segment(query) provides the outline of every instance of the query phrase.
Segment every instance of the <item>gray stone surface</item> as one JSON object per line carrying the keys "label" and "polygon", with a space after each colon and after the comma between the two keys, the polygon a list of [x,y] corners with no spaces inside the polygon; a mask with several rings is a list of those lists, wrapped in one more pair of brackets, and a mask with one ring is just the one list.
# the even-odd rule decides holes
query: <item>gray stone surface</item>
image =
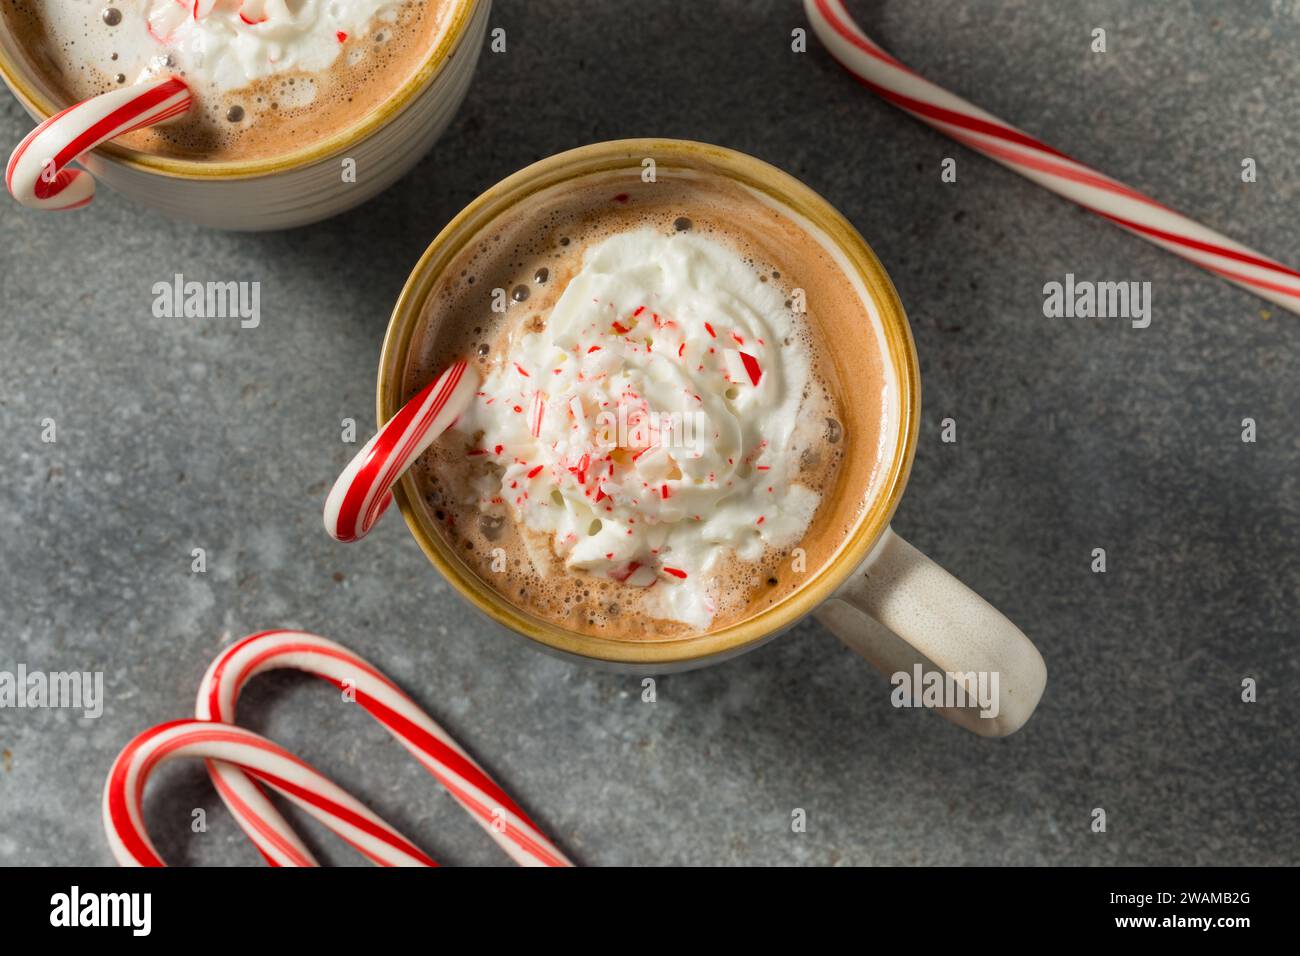
{"label": "gray stone surface", "polygon": [[[100,791],[112,756],[139,729],[190,713],[199,676],[222,644],[254,629],[293,624],[337,638],[371,657],[451,730],[578,860],[589,864],[1300,863],[1297,740],[1297,319],[1093,218],[944,139],[858,88],[817,45],[792,55],[788,33],[806,21],[794,2],[499,2],[492,21],[508,31],[509,53],[484,56],[466,105],[439,146],[406,181],[360,210],[316,227],[276,235],[227,235],[166,220],[104,191],[91,209],[54,217],[0,202],[4,315],[0,325],[0,668],[104,670],[110,700],[99,721],[60,711],[0,711],[0,864],[110,863],[99,820]],[[641,704],[638,680],[559,662],[487,629],[430,569],[402,523],[391,516],[363,545],[335,546],[320,529],[321,497],[352,449],[339,443],[340,418],[371,422],[376,361],[390,307],[416,257],[446,220],[484,188],[530,161],[582,143],[638,134],[698,138],[751,152],[801,177],[839,206],[876,247],[909,309],[925,378],[923,435],[896,528],[1007,612],[1041,647],[1051,676],[1040,710],[1023,732],[1001,742],[975,739],[932,714],[892,709],[885,683],[813,621],[734,663],[659,680],[657,704]],[[1192,216],[1295,265],[1300,169],[1300,6],[1293,2],[935,2],[850,4],[883,44],[933,80]],[[372,722],[311,678],[280,674],[257,680],[240,708],[244,721],[310,759],[449,864],[499,864],[505,859],[427,775]],[[174,863],[256,863],[195,762],[165,768],[147,794],[146,809],[158,846]],[[231,322],[154,319],[150,286],[173,275],[263,283],[263,326],[245,332]],[[1154,321],[1142,332],[1116,321],[1044,319],[1041,286],[1064,275],[1153,283]],[[0,97],[0,143],[16,143],[28,122],[10,96]],[[310,841],[330,863],[357,864],[351,851],[309,823]],[[188,832],[191,807],[210,809],[207,835]],[[1092,27],[1108,28],[1110,53],[1087,51]],[[938,441],[943,416],[960,423],[957,445]],[[1108,574],[1089,572],[1092,548],[1108,549]],[[209,573],[190,573],[191,548],[207,549]],[[1245,676],[1259,681],[1259,703],[1238,701]],[[959,182],[941,184],[939,163],[957,157]],[[1258,161],[1258,184],[1238,180],[1244,156]],[[1258,444],[1239,441],[1244,416],[1258,420]],[[1108,833],[1089,832],[1092,808],[1107,809]],[[808,811],[808,833],[789,832],[794,807]],[[57,420],[57,444],[39,441],[44,417]]]}

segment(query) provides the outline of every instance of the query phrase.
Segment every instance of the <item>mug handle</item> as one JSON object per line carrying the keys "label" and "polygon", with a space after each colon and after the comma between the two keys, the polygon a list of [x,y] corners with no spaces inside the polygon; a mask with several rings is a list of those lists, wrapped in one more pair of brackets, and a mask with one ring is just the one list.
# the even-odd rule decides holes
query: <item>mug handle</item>
{"label": "mug handle", "polygon": [[[968,706],[934,707],[947,719],[982,736],[1005,736],[1021,728],[1033,712],[1045,688],[1046,670],[1041,654],[1019,629],[972,590],[887,527],[871,553],[835,593],[814,612],[817,619],[885,675],[907,674],[915,697],[922,693],[914,678],[918,664],[922,674],[935,671],[951,673],[968,691]],[[976,692],[982,674],[986,691],[993,691],[992,675],[996,675],[996,708],[989,706],[989,716],[982,716]]]}
{"label": "mug handle", "polygon": [[94,194],[94,180],[87,172],[66,167],[85,153],[125,133],[163,122],[186,113],[194,100],[190,91],[182,80],[172,75],[103,93],[78,103],[47,119],[30,132],[12,152],[5,171],[6,188],[19,203],[30,208],[60,211],[78,208],[91,202]]}

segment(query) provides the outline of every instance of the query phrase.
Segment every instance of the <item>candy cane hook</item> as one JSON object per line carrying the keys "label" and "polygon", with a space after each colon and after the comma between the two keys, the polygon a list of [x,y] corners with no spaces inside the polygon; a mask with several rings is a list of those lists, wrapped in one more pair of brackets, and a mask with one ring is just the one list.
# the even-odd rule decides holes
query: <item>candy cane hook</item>
{"label": "candy cane hook", "polygon": [[60,211],[83,207],[92,201],[95,189],[93,176],[83,170],[67,168],[70,163],[102,144],[126,133],[171,119],[188,111],[193,101],[189,88],[177,77],[166,77],[96,96],[70,107],[42,122],[23,139],[11,154],[6,170],[6,186],[16,200],[29,208]]}

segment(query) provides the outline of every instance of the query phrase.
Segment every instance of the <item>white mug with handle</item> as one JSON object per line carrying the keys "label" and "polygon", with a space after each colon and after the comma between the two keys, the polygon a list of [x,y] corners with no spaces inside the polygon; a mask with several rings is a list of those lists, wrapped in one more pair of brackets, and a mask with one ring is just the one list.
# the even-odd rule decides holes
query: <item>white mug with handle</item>
{"label": "white mug with handle", "polygon": [[[491,0],[454,0],[445,30],[412,73],[371,114],[332,134],[281,154],[246,160],[220,161],[168,157],[127,148],[113,140],[135,129],[174,119],[194,107],[194,95],[181,78],[163,73],[69,106],[32,64],[31,56],[4,18],[0,18],[0,77],[39,125],[15,148],[6,170],[6,185],[16,201],[35,209],[62,210],[84,207],[93,199],[96,177],[123,194],[174,217],[225,229],[258,230],[290,228],[334,216],[375,196],[411,169],[440,136],[466,96],[487,28]],[[352,178],[341,174],[344,159],[358,172]],[[78,160],[86,171],[67,168]]]}
{"label": "white mug with handle", "polygon": [[[393,495],[427,557],[464,597],[503,627],[560,656],[654,676],[719,662],[761,645],[810,613],[884,674],[911,683],[910,698],[982,736],[1005,736],[1020,728],[1031,716],[1045,688],[1046,671],[1042,656],[1020,630],[982,598],[891,531],[890,523],[904,490],[920,429],[919,367],[907,319],[892,283],[864,240],[826,201],[790,176],[751,157],[716,146],[672,140],[644,139],[593,144],[542,160],[497,184],[469,205],[435,239],[416,266],[394,310],[381,356],[378,395],[379,431],[339,477],[325,504],[325,527],[337,540],[356,540],[369,530]],[[892,424],[876,481],[843,544],[797,590],[746,619],[719,629],[675,640],[639,641],[602,637],[570,629],[521,610],[460,560],[408,469],[442,429],[450,425],[477,386],[474,371],[459,360],[427,384],[406,377],[425,306],[462,252],[526,200],[587,177],[610,177],[609,193],[639,179],[646,157],[654,158],[660,180],[677,175],[719,174],[784,206],[814,230],[857,286],[863,305],[861,340],[839,343],[845,350],[880,342],[887,360]],[[932,706],[931,686],[943,692]]]}

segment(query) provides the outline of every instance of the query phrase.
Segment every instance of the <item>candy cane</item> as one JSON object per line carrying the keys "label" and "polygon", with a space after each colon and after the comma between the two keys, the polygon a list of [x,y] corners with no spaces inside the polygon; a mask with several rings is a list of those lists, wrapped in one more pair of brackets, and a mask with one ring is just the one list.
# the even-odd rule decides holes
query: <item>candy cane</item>
{"label": "candy cane", "polygon": [[165,121],[187,112],[193,101],[189,88],[177,77],[167,77],[98,95],[73,106],[44,121],[23,139],[10,156],[6,171],[6,186],[17,201],[26,207],[61,211],[85,206],[92,201],[95,189],[93,177],[85,171],[66,167],[87,152],[120,135]]}
{"label": "candy cane", "polygon": [[919,76],[870,39],[849,16],[840,0],[804,0],[806,12],[817,35],[836,59],[864,85],[883,98],[963,144],[1123,228],[1293,312],[1300,313],[1300,273],[1179,214],[1115,180],[1084,165]]}
{"label": "candy cane", "polygon": [[[523,865],[568,866],[569,861],[480,766],[440,727],[379,670],[338,643],[306,632],[279,630],[252,635],[231,646],[212,663],[200,686],[195,716],[201,719],[233,723],[238,694],[254,675],[280,668],[293,668],[318,676],[355,695],[355,702],[377,719],[453,796],[514,860]],[[247,773],[233,763],[208,760],[208,767],[214,783],[244,831],[269,861],[279,865],[315,865],[291,829]]]}
{"label": "candy cane", "polygon": [[463,360],[458,360],[413,398],[373,436],[342,472],[328,494],[324,509],[324,524],[329,534],[340,541],[354,541],[367,534],[392,501],[391,487],[436,438],[455,421],[468,405],[478,386],[478,373]]}
{"label": "candy cane", "polygon": [[196,709],[199,719],[167,722],[140,734],[117,756],[104,791],[103,820],[113,854],[122,866],[165,866],[143,824],[142,801],[146,781],[156,765],[181,757],[204,757],[219,794],[268,863],[278,866],[316,866],[315,860],[257,783],[269,786],[311,814],[374,862],[383,865],[434,866],[434,861],[360,802],[282,747],[232,723],[239,691],[254,675],[278,668],[294,668],[319,676],[352,694],[355,701],[379,720],[456,798],[514,860],[524,865],[569,866],[570,862],[467,753],[381,672],[340,644],[299,631],[269,631],[244,638],[217,657],[201,682]]}
{"label": "candy cane", "polygon": [[105,828],[114,857],[122,866],[165,866],[143,825],[142,798],[148,777],[156,767],[169,760],[185,757],[203,757],[238,764],[247,774],[279,792],[347,841],[375,863],[393,866],[435,866],[435,862],[347,792],[283,748],[246,729],[200,720],[178,720],[158,725],[134,738],[115,760],[104,791],[103,814]]}

